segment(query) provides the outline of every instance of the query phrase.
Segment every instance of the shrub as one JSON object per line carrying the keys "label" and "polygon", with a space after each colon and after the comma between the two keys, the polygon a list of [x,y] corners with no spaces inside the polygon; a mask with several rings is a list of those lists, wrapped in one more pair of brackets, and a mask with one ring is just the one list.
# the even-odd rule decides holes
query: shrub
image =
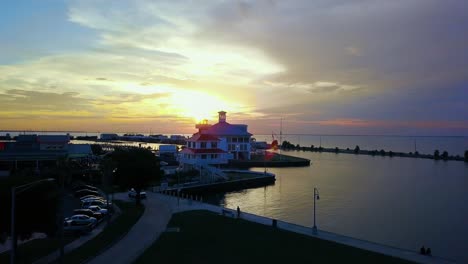
{"label": "shrub", "polygon": [[357,154],[359,153],[360,149],[360,148],[357,144],[354,150],[354,153]]}

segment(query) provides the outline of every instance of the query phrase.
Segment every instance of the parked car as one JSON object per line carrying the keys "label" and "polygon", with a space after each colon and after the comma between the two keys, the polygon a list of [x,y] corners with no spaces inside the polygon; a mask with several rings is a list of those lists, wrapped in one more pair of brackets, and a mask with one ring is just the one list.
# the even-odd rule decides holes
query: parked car
{"label": "parked car", "polygon": [[99,213],[103,215],[106,215],[108,213],[108,209],[100,208],[102,207],[95,205],[91,205],[93,206],[89,206],[88,209],[94,212]]}
{"label": "parked car", "polygon": [[85,189],[84,190],[80,190],[75,192],[75,196],[78,197],[82,197],[88,195],[92,195],[99,196],[99,192]]}
{"label": "parked car", "polygon": [[[107,208],[107,203],[101,201],[95,200],[91,201],[86,201],[82,203],[82,208],[87,209],[91,206],[95,206],[96,205],[102,208]],[[109,203],[109,207],[110,206],[113,204]]]}
{"label": "parked car", "polygon": [[94,200],[98,201],[101,201],[105,203],[107,203],[107,200],[103,199],[105,198],[100,198],[92,197],[91,198],[81,199],[81,202],[92,201],[96,201]]}
{"label": "parked car", "polygon": [[78,215],[74,215],[68,218],[65,218],[65,221],[71,221],[75,223],[84,225],[91,224],[92,228],[93,227],[97,224],[97,219],[93,217],[90,217],[86,215],[82,214],[76,214]]}
{"label": "parked car", "polygon": [[93,228],[93,225],[90,223],[82,223],[70,220],[66,220],[65,222],[64,220],[64,232],[83,233],[87,232],[91,232]]}
{"label": "parked car", "polygon": [[92,198],[96,197],[97,198],[103,198],[103,196],[99,195],[84,195],[86,196],[82,196],[80,199]]}
{"label": "parked car", "polygon": [[94,191],[98,191],[98,188],[95,187],[90,185],[77,185],[79,186],[75,186],[72,190],[74,191],[85,190],[85,189]]}
{"label": "parked car", "polygon": [[[137,193],[133,187],[128,193],[128,196],[131,198],[136,198]],[[142,191],[140,193],[140,197],[141,199],[145,199],[146,197],[146,192]]]}
{"label": "parked car", "polygon": [[96,218],[98,221],[102,219],[104,216],[103,214],[98,211],[96,212],[92,210],[88,209],[76,209],[72,212],[76,215],[76,214],[80,214],[87,215],[87,216]]}

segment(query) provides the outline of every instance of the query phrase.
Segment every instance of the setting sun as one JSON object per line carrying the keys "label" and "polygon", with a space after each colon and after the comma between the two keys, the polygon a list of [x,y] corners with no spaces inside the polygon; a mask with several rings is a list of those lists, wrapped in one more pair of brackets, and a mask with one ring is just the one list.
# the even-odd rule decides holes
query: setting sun
{"label": "setting sun", "polygon": [[170,99],[172,107],[176,114],[182,117],[191,118],[197,123],[201,122],[204,119],[213,119],[216,115],[218,111],[224,110],[229,111],[233,109],[233,105],[229,103],[217,96],[207,94],[202,92],[192,91],[183,91],[183,93],[176,93],[171,96]]}

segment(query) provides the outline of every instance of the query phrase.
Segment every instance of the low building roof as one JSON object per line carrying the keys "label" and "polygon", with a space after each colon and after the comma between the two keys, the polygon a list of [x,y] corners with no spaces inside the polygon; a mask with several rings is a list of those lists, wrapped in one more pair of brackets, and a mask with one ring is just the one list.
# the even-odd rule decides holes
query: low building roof
{"label": "low building roof", "polygon": [[209,128],[205,130],[202,131],[203,133],[204,134],[220,136],[251,136],[252,134],[247,131],[247,125],[241,124],[232,124],[225,122],[220,122],[213,125]]}

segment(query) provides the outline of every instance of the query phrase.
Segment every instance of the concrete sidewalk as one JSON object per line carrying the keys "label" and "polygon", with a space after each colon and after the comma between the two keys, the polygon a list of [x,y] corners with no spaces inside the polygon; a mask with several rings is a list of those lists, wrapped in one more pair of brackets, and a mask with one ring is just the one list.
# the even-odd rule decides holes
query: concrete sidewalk
{"label": "concrete sidewalk", "polygon": [[[143,201],[145,205],[145,211],[140,220],[136,223],[125,237],[112,247],[100,255],[91,260],[90,263],[94,264],[105,263],[131,263],[148,248],[151,244],[155,242],[161,233],[165,231],[167,225],[173,213],[194,210],[207,210],[215,213],[222,214],[223,210],[232,212],[232,218],[237,215],[236,210],[213,205],[187,199],[183,199],[163,194],[147,192],[147,199]],[[311,228],[277,220],[277,227],[281,229],[350,246],[419,263],[452,263],[454,262],[434,256],[428,256],[420,255],[419,252],[397,248],[341,235],[326,231],[318,230],[316,235]],[[242,211],[240,217],[245,220],[271,226],[273,219],[243,212]],[[119,194],[118,199],[127,200],[126,194]]]}
{"label": "concrete sidewalk", "polygon": [[[363,240],[341,235],[335,233],[319,230],[316,235],[311,228],[277,220],[277,228],[313,237],[370,251],[419,263],[453,263],[455,262],[435,256],[427,256],[419,254],[419,252],[394,247]],[[176,197],[160,194],[152,194],[152,197],[160,200],[171,206],[174,212],[179,212],[193,210],[206,210],[221,214],[223,210],[230,211],[232,216],[236,216],[237,214],[236,210],[199,202],[195,201],[190,201],[186,199],[179,199],[178,203]],[[248,213],[241,212],[240,218],[249,221],[271,226],[273,219]]]}
{"label": "concrete sidewalk", "polygon": [[[110,248],[88,262],[92,264],[109,263],[118,264],[131,263],[149,247],[153,244],[162,232],[164,232],[169,221],[172,215],[171,207],[159,199],[158,199],[149,193],[148,198],[142,201],[145,206],[145,211],[138,221],[124,237]],[[115,194],[115,199],[124,200],[128,200],[127,193]]]}
{"label": "concrete sidewalk", "polygon": [[[82,235],[69,244],[65,245],[64,249],[64,253],[66,254],[78,248],[84,244],[98,235],[106,226],[106,220],[104,219],[105,220],[101,223],[88,234]],[[60,255],[60,250],[57,250],[52,253],[34,262],[34,264],[41,264],[50,263],[55,261],[59,259]],[[114,208],[115,212],[112,216],[112,221],[119,216],[121,212],[119,208],[114,205]]]}

